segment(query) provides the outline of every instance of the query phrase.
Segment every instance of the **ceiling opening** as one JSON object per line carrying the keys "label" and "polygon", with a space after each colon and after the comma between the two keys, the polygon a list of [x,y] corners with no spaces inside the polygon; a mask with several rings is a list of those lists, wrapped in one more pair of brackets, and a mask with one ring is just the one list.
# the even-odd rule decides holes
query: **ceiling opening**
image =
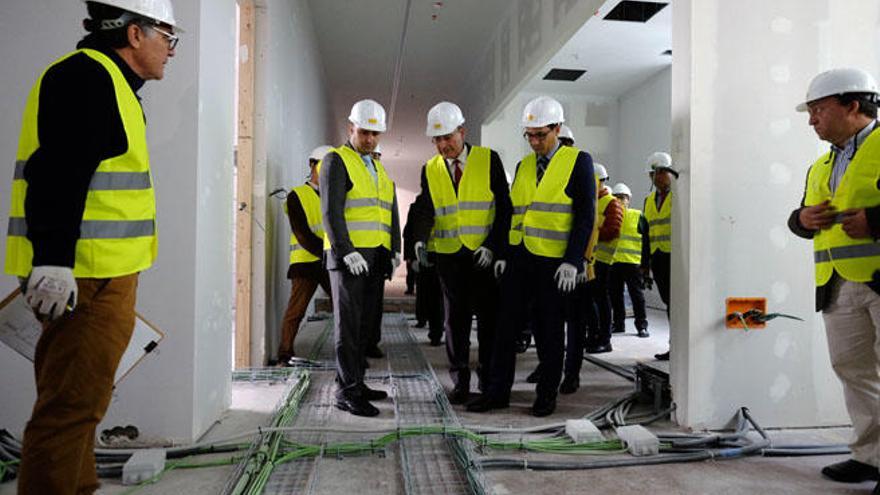
{"label": "ceiling opening", "polygon": [[668,3],[624,0],[612,9],[604,18],[606,20],[619,21],[638,22],[645,23],[657,13],[668,5]]}
{"label": "ceiling opening", "polygon": [[574,81],[580,78],[584,74],[586,73],[586,70],[572,69],[566,69],[552,68],[543,78],[544,80],[565,81]]}

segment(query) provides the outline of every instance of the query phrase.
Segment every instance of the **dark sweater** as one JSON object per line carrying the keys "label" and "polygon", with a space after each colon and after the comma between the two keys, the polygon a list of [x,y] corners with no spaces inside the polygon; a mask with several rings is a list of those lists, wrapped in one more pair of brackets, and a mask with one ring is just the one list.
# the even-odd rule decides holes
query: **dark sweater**
{"label": "dark sweater", "polygon": [[[28,159],[24,169],[24,177],[28,185],[25,203],[27,235],[34,249],[33,265],[74,266],[76,243],[80,236],[80,226],[91,179],[101,161],[124,153],[128,146],[111,78],[103,66],[83,53],[65,59],[48,70],[42,80],[39,97],[39,111],[37,124],[40,146]],[[107,55],[121,70],[125,78],[135,93],[144,85],[144,80],[137,76],[112,48],[99,45],[90,37],[85,37],[76,48],[93,48]]]}

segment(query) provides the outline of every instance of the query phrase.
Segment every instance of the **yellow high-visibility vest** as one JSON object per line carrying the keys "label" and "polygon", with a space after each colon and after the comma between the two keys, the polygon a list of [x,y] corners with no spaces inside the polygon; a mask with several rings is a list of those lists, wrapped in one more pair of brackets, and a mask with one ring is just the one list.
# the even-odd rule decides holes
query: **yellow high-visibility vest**
{"label": "yellow high-visibility vest", "polygon": [[[115,92],[119,114],[128,142],[128,148],[123,154],[101,161],[92,176],[80,226],[80,236],[76,244],[73,273],[76,278],[112,278],[143,271],[151,266],[157,254],[156,207],[150,169],[144,117],[141,105],[119,68],[110,58],[96,50],[81,49],[62,57],[49,66],[46,70],[74,55],[83,54],[100,64],[109,73]],[[6,273],[22,277],[28,276],[32,268],[33,248],[27,237],[24,205],[27,192],[24,169],[29,159],[40,147],[38,132],[38,112],[41,84],[46,72],[45,70],[31,90],[25,107],[12,187],[5,268]],[[71,125],[76,125],[75,116],[71,116]]]}
{"label": "yellow high-visibility vest", "polygon": [[[347,146],[341,146],[332,150],[342,158],[353,187],[347,192],[344,209],[344,216],[352,245],[357,248],[373,248],[382,246],[391,251],[392,212],[394,196],[394,184],[387,175],[384,168],[379,160],[373,160],[377,174],[377,181],[374,180],[362,158],[356,151]],[[324,233],[324,250],[330,249],[329,237]]]}
{"label": "yellow high-visibility vest", "polygon": [[658,212],[655,199],[657,191],[653,191],[646,199],[644,213],[649,226],[649,235],[651,254],[659,250],[665,253],[671,253],[671,214],[673,195],[671,191],[667,194]]}
{"label": "yellow high-visibility vest", "polygon": [[[598,241],[595,250],[595,256],[596,260],[609,265],[613,263],[616,248],[618,241],[618,237],[609,241]],[[610,193],[598,199],[597,204],[597,208],[599,216],[599,226],[603,226],[605,219],[605,210],[611,202],[615,200],[614,196]]]}
{"label": "yellow high-visibility vest", "polygon": [[495,217],[494,197],[490,185],[490,148],[474,146],[469,151],[458,189],[457,195],[444,158],[439,154],[433,157],[426,165],[426,176],[434,208],[434,223],[427,246],[428,251],[449,254],[457,252],[463,245],[471,250],[475,250],[481,246],[488,235]]}
{"label": "yellow high-visibility vest", "polygon": [[565,192],[571,174],[579,152],[576,147],[560,146],[550,161],[540,183],[536,186],[537,172],[537,159],[534,153],[527,155],[520,163],[511,191],[511,198],[513,205],[513,213],[509,239],[511,245],[525,244],[526,249],[533,254],[553,258],[562,258],[566,250],[573,220],[572,200]]}
{"label": "yellow high-visibility vest", "polygon": [[[830,153],[823,155],[812,165],[808,177],[804,206],[814,206],[828,199],[837,212],[880,205],[880,191],[876,188],[880,177],[880,133],[875,130],[866,138],[848,166],[835,192],[831,192],[829,182],[833,167],[833,160]],[[880,244],[871,238],[855,239],[848,236],[844,231],[841,223],[836,222],[828,229],[817,231],[813,239],[814,246],[815,278],[817,286],[826,285],[835,271],[844,279],[855,282],[868,282],[880,268]]]}
{"label": "yellow high-visibility vest", "polygon": [[615,252],[614,259],[614,263],[640,264],[641,260],[641,254],[642,236],[638,231],[638,227],[642,212],[633,208],[628,208],[625,213],[624,219]]}
{"label": "yellow high-visibility vest", "polygon": [[[320,198],[316,191],[308,184],[303,184],[292,189],[291,193],[296,194],[302,206],[310,231],[314,233],[318,238],[324,238],[324,229],[322,218],[320,203]],[[320,260],[320,258],[312,254],[301,245],[295,235],[291,232],[290,239],[290,251],[289,260],[290,264],[315,262]]]}

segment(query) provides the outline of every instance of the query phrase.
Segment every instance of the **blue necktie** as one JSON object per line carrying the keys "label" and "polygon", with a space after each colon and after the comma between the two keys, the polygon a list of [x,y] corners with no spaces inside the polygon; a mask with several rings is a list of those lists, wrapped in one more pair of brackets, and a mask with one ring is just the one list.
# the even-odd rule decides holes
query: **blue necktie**
{"label": "blue necktie", "polygon": [[374,183],[378,182],[377,174],[375,165],[370,154],[362,155],[362,157],[365,164],[373,179]]}

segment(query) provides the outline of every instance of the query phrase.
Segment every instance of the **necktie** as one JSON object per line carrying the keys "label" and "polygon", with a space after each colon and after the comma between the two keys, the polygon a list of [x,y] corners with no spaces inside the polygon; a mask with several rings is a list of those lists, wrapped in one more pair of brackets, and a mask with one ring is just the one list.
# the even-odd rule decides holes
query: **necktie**
{"label": "necktie", "polygon": [[536,182],[539,183],[543,176],[549,161],[546,156],[540,156],[537,161],[537,167]]}
{"label": "necktie", "polygon": [[363,160],[365,164],[373,179],[374,183],[378,183],[377,173],[375,165],[372,159],[371,155],[367,154],[362,156]]}
{"label": "necktie", "polygon": [[457,191],[463,173],[461,168],[461,164],[460,160],[456,159],[453,162],[454,171],[453,172],[454,184]]}

